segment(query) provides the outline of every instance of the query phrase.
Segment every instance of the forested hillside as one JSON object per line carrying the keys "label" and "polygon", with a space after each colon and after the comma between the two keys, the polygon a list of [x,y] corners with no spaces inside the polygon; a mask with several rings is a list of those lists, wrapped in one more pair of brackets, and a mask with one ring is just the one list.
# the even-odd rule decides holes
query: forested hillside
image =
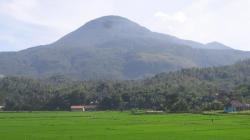
{"label": "forested hillside", "polygon": [[249,102],[250,92],[250,60],[246,60],[235,64],[231,66],[217,67],[198,69],[200,68],[186,69],[176,72],[159,74],[152,78],[135,81],[73,81],[62,76],[54,76],[48,79],[40,79],[42,80],[24,78],[10,77],[1,78],[0,83],[0,94],[1,104],[5,105],[7,110],[69,110],[70,105],[87,104],[93,103],[97,105],[99,109],[127,109],[138,108],[164,110],[174,112],[192,112],[215,109],[222,109],[224,105],[233,100],[238,100],[242,102]]}
{"label": "forested hillside", "polygon": [[63,75],[71,79],[82,80],[130,80],[141,79],[146,77],[150,77],[162,72],[169,72],[179,70],[183,68],[220,66],[232,64],[236,62],[250,57],[250,53],[232,49],[218,42],[214,42],[206,44],[182,39],[169,35],[153,32],[130,20],[119,16],[106,16],[91,21],[74,31],[51,44],[39,46],[16,52],[0,52],[0,75],[13,76],[23,76],[37,78],[47,78],[56,75]]}

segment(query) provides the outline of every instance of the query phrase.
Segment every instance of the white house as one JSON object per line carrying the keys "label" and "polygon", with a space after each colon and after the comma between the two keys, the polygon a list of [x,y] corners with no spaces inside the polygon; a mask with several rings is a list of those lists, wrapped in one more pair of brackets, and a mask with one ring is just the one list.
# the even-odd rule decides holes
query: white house
{"label": "white house", "polygon": [[75,105],[70,107],[71,109],[71,111],[85,111],[85,110],[84,106],[79,105]]}
{"label": "white house", "polygon": [[4,106],[0,106],[0,110],[3,110],[4,108]]}
{"label": "white house", "polygon": [[74,105],[70,107],[71,109],[71,111],[80,111],[84,112],[85,111],[89,111],[96,110],[97,106],[95,105]]}

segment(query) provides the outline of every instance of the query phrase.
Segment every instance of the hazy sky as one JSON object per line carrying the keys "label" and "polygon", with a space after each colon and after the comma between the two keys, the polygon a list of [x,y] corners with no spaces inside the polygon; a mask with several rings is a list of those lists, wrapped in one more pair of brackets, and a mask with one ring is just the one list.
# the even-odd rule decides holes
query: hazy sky
{"label": "hazy sky", "polygon": [[0,51],[8,51],[19,50],[34,46],[50,43],[56,40],[79,27],[88,21],[104,15],[118,15],[126,17],[154,31],[174,35],[181,38],[193,40],[205,43],[212,41],[218,41],[237,49],[246,50],[250,50],[250,0],[0,0]]}

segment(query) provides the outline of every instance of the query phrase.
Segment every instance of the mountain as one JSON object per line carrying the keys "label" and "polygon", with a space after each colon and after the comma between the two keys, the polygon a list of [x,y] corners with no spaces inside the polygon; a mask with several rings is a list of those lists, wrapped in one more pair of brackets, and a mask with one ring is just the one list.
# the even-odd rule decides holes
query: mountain
{"label": "mountain", "polygon": [[[178,82],[179,86],[183,86],[186,84],[190,85],[197,86],[194,82],[206,83],[215,86],[222,88],[226,90],[232,90],[237,86],[241,84],[246,84],[246,83],[250,84],[250,59],[247,60],[241,61],[240,61],[234,64],[225,66],[214,67],[202,68],[198,68],[184,69],[174,72],[166,73],[162,73],[158,74],[151,78],[146,79],[145,82],[149,85],[157,85],[160,83],[164,84],[169,83],[173,83]],[[192,79],[192,81],[190,84],[190,79]]]}
{"label": "mountain", "polygon": [[136,79],[151,76],[158,73],[178,70],[183,68],[200,67],[218,66],[231,64],[237,61],[250,57],[250,53],[242,51],[230,49],[224,49],[217,43],[204,44],[193,41],[180,39],[176,37],[164,34],[153,32],[128,19],[117,16],[106,16],[90,21],[78,29],[66,35],[57,41],[51,44],[36,47],[16,52],[4,52],[0,53],[0,74],[5,75],[24,76],[40,78],[49,77],[55,75],[63,75],[71,78],[83,80],[108,79]]}
{"label": "mountain", "polygon": [[213,49],[222,50],[225,49],[223,50],[229,49],[233,49],[221,43],[214,41],[216,42],[211,42],[206,44],[206,47],[209,49]]}

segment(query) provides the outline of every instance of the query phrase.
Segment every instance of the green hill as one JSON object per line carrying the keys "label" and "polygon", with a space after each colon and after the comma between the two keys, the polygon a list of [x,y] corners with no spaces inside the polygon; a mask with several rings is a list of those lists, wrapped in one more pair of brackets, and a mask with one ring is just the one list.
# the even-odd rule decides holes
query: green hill
{"label": "green hill", "polygon": [[40,78],[44,78],[56,75],[65,75],[66,77],[80,80],[111,79],[137,79],[152,76],[158,73],[174,71],[184,68],[218,66],[232,64],[237,61],[250,57],[250,53],[222,47],[224,45],[217,43],[211,43],[208,45],[192,41],[184,40],[168,35],[153,32],[125,18],[116,16],[106,16],[94,20],[87,23],[75,31],[63,37],[57,41],[51,44],[32,48],[16,52],[6,52],[0,53],[0,74],[10,76],[24,76]]}
{"label": "green hill", "polygon": [[185,69],[175,72],[165,73],[159,74],[151,78],[141,80],[119,81],[115,80],[87,81],[76,81],[68,79],[62,76],[54,76],[47,79],[33,79],[13,77],[7,77],[0,79],[0,104],[5,104],[7,110],[69,110],[70,105],[87,104],[93,103],[98,105],[98,109],[104,110],[109,109],[121,110],[134,108],[149,109],[164,110],[174,112],[198,112],[208,110],[220,110],[233,99],[245,103],[250,103],[250,60],[246,60],[230,66]]}

